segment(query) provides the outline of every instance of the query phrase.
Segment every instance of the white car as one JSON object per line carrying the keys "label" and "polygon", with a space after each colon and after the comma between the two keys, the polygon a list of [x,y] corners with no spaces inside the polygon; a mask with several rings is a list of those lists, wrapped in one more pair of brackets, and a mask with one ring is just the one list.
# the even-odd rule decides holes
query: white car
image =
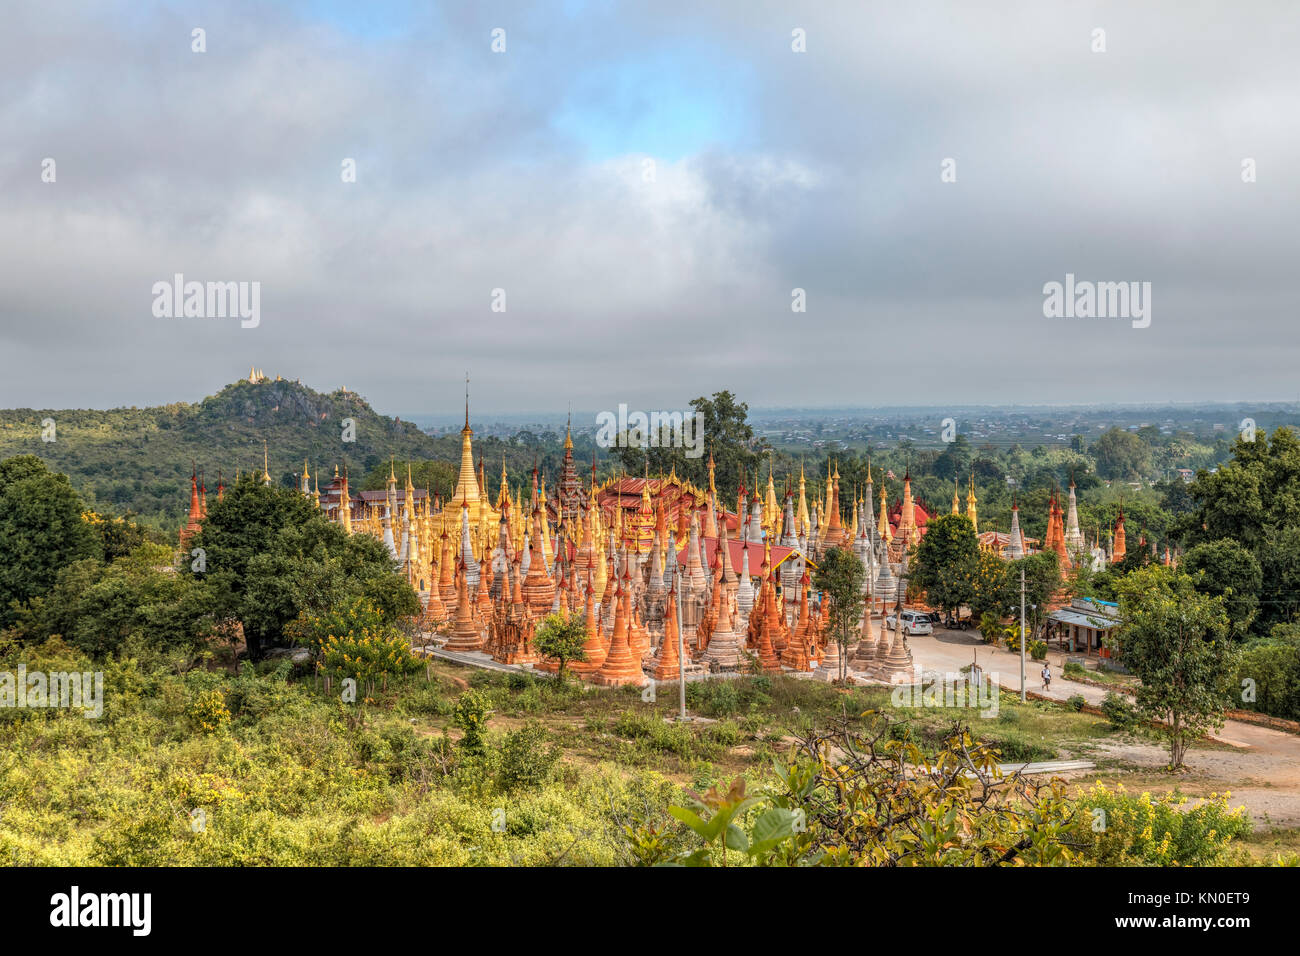
{"label": "white car", "polygon": [[[903,610],[902,615],[903,633],[908,636],[917,635],[928,635],[933,633],[933,627],[927,614],[921,611]],[[886,617],[886,627],[890,630],[894,630],[896,626],[896,615],[892,613]]]}

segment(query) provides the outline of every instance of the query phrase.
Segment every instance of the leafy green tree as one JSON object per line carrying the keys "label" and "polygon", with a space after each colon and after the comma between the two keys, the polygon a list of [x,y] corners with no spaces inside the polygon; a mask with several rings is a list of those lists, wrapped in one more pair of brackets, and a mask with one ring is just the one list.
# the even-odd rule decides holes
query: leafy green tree
{"label": "leafy green tree", "polygon": [[49,590],[54,584],[60,570],[75,561],[101,558],[103,545],[90,523],[83,519],[84,504],[64,475],[50,471],[37,456],[23,455],[0,461],[0,629],[9,625],[15,620],[16,606]]}
{"label": "leafy green tree", "polygon": [[1018,615],[1021,596],[1020,587],[1020,574],[1023,569],[1025,576],[1025,606],[1027,637],[1031,638],[1038,633],[1046,619],[1048,602],[1062,585],[1059,562],[1055,551],[1044,551],[1009,563],[1006,578],[1006,605],[1009,614]]}
{"label": "leafy green tree", "polygon": [[968,440],[964,434],[957,434],[953,441],[946,443],[945,447],[934,463],[934,473],[948,483],[966,478],[969,473],[973,459],[973,453]]}
{"label": "leafy green tree", "polygon": [[706,448],[700,458],[687,458],[685,448],[666,447],[669,443],[661,438],[660,447],[619,447],[617,456],[625,470],[631,474],[641,474],[647,467],[651,475],[668,473],[675,468],[678,475],[706,489],[708,480],[707,463],[711,453],[716,465],[715,481],[724,506],[728,496],[734,495],[741,483],[752,484],[754,471],[766,449],[765,442],[755,442],[752,427],[748,423],[748,404],[738,401],[729,390],[715,392],[712,398],[698,397],[690,402],[691,428],[695,427],[694,413],[703,414],[703,434],[699,438]]}
{"label": "leafy green tree", "polygon": [[418,612],[418,599],[407,583],[396,577],[396,567],[382,542],[365,534],[349,534],[328,519],[297,491],[265,485],[248,475],[230,488],[222,501],[211,504],[202,529],[192,543],[204,551],[206,572],[219,616],[241,621],[251,658],[259,660],[265,647],[286,637],[286,627],[301,614],[319,615],[332,605],[362,594],[374,601],[391,622]]}
{"label": "leafy green tree", "polygon": [[848,663],[848,647],[858,630],[864,609],[863,587],[865,572],[862,562],[850,551],[832,547],[825,553],[812,578],[812,584],[827,598],[827,621],[830,632],[840,647],[839,665],[839,680],[847,679]]}
{"label": "leafy green tree", "polygon": [[24,642],[40,642],[58,634],[89,656],[98,660],[118,652],[133,636],[156,648],[196,649],[212,632],[212,603],[206,585],[191,577],[175,573],[171,566],[172,548],[147,542],[108,566],[91,558],[63,567],[49,592],[30,601],[21,609],[14,627]]}
{"label": "leafy green tree", "polygon": [[1143,717],[1156,722],[1170,744],[1170,769],[1182,769],[1188,745],[1208,730],[1221,727],[1225,708],[1230,701],[1228,680],[1233,676],[1233,656],[1222,599],[1199,593],[1192,578],[1173,569],[1157,565],[1135,571],[1119,581],[1120,610],[1124,623],[1110,639],[1125,665],[1142,680],[1136,694],[1136,706]]}
{"label": "leafy green tree", "polygon": [[110,562],[130,554],[138,547],[147,541],[159,544],[165,543],[164,536],[159,532],[136,522],[134,514],[129,513],[123,516],[116,517],[94,514],[90,517],[91,524],[100,539],[105,560]]}
{"label": "leafy green tree", "polygon": [[1260,592],[1260,612],[1257,617],[1257,629],[1265,630],[1282,623],[1293,623],[1300,619],[1300,524],[1281,527],[1271,531],[1256,552],[1260,564],[1263,583]]}
{"label": "leafy green tree", "polygon": [[1287,719],[1300,719],[1300,624],[1279,624],[1274,627],[1270,636],[1249,641],[1241,650],[1237,658],[1235,687],[1243,708]]}
{"label": "leafy green tree", "polygon": [[972,617],[982,621],[989,613],[999,619],[1006,615],[1008,603],[1008,563],[991,551],[980,549],[975,557],[971,596],[967,603],[971,609]]}
{"label": "leafy green tree", "polygon": [[1090,450],[1096,461],[1098,473],[1102,478],[1125,480],[1142,477],[1147,473],[1150,467],[1150,447],[1142,438],[1135,434],[1119,428],[1111,428],[1102,434],[1092,445]]}
{"label": "leafy green tree", "polygon": [[546,616],[536,631],[534,645],[539,654],[557,660],[559,664],[557,678],[561,683],[565,680],[567,663],[574,661],[582,661],[586,659],[584,647],[587,637],[585,621],[578,615],[566,615],[558,613]]}
{"label": "leafy green tree", "polygon": [[928,604],[954,614],[964,605],[970,605],[975,597],[975,583],[979,569],[979,546],[972,524],[967,516],[948,514],[931,519],[925,533],[916,546],[913,561],[909,566],[911,582],[925,591]]}
{"label": "leafy green tree", "polygon": [[1242,639],[1248,632],[1258,610],[1260,593],[1263,585],[1263,572],[1258,561],[1252,553],[1235,541],[1227,538],[1195,546],[1187,552],[1182,562],[1182,570],[1195,578],[1195,587],[1200,593],[1223,597],[1232,636]]}
{"label": "leafy green tree", "polygon": [[1290,428],[1279,428],[1269,436],[1258,434],[1253,442],[1239,436],[1232,446],[1232,458],[1214,473],[1202,470],[1188,487],[1195,509],[1181,516],[1174,531],[1190,547],[1230,539],[1253,554],[1263,575],[1255,626],[1256,632],[1266,632],[1275,625],[1300,618],[1300,440]]}

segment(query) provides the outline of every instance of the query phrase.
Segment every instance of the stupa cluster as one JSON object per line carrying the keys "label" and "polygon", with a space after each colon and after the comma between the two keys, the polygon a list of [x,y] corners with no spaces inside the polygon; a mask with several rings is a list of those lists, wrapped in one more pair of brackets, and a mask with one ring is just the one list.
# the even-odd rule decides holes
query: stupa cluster
{"label": "stupa cluster", "polygon": [[[868,612],[862,623],[862,639],[849,648],[851,669],[885,679],[912,669],[904,637],[876,628],[869,608],[890,606],[899,598],[908,542],[918,537],[907,480],[901,512],[882,536],[870,505],[873,489],[854,502],[851,520],[841,518],[838,470],[825,483],[825,493],[809,506],[808,483],[803,474],[780,502],[770,473],[765,494],[740,488],[734,512],[720,505],[711,457],[707,491],[676,479],[621,478],[581,488],[572,460],[572,439],[566,436],[564,465],[557,494],[547,495],[544,480],[534,476],[532,496],[512,493],[504,473],[495,504],[486,504],[481,465],[475,469],[468,418],[462,433],[461,469],[453,499],[436,513],[420,504],[408,482],[404,501],[383,504],[384,514],[400,514],[401,537],[392,538],[389,517],[380,518],[380,533],[423,597],[425,629],[449,652],[487,655],[501,663],[555,668],[536,651],[537,630],[552,613],[582,620],[586,626],[585,659],[571,668],[586,680],[608,686],[677,679],[679,674],[754,668],[770,674],[788,670],[838,678],[839,645],[825,635],[821,604],[810,583],[818,558],[833,546],[850,551],[863,561]],[[497,528],[491,542],[482,530],[488,520]],[[423,523],[435,530],[432,545],[426,545]]]}
{"label": "stupa cluster", "polygon": [[[847,516],[842,513],[838,468],[813,492],[803,473],[779,495],[769,470],[765,490],[740,488],[732,509],[721,503],[711,455],[707,490],[675,476],[608,479],[580,480],[567,434],[562,472],[554,490],[534,468],[530,490],[511,488],[504,466],[496,498],[488,493],[484,462],[475,463],[467,406],[459,475],[448,503],[413,485],[409,467],[402,489],[393,466],[385,490],[352,492],[346,468],[321,489],[304,462],[300,492],[347,531],[379,538],[422,599],[424,630],[447,651],[488,656],[503,663],[548,668],[556,664],[540,658],[535,645],[537,629],[550,613],[579,617],[587,624],[586,659],[573,667],[585,680],[608,685],[675,679],[680,673],[758,668],[767,673],[791,671],[838,677],[840,647],[825,634],[820,598],[810,580],[820,558],[832,547],[850,551],[863,562],[866,606],[860,641],[847,649],[852,670],[886,678],[910,669],[910,653],[901,635],[890,635],[872,623],[902,601],[908,548],[921,537],[928,515],[912,500],[909,477],[892,512],[881,488],[879,520],[873,511],[874,490],[870,480]],[[202,526],[207,492],[196,478],[184,537]]]}

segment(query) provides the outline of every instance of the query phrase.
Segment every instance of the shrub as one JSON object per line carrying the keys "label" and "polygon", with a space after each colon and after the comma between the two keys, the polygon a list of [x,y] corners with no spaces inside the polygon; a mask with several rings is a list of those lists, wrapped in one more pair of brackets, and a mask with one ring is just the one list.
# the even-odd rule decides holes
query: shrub
{"label": "shrub", "polygon": [[1098,781],[1090,791],[1079,791],[1079,806],[1091,814],[1094,842],[1089,855],[1096,864],[1104,866],[1144,865],[1153,866],[1214,866],[1230,862],[1228,850],[1232,840],[1248,836],[1252,829],[1250,819],[1244,808],[1228,809],[1227,794],[1213,794],[1195,806],[1190,806],[1187,797],[1177,793],[1152,796],[1149,792],[1136,797],[1126,792],[1122,785],[1112,792]]}
{"label": "shrub", "polygon": [[1076,694],[1068,698],[1066,702],[1069,707],[1076,712],[1081,712],[1086,704],[1086,699],[1081,695]]}
{"label": "shrub", "polygon": [[453,712],[453,722],[464,733],[459,745],[465,753],[480,754],[485,753],[485,735],[487,718],[490,712],[490,700],[484,692],[470,688],[457,699]]}
{"label": "shrub", "polygon": [[189,709],[189,715],[197,730],[206,734],[220,733],[228,728],[231,720],[231,715],[225,704],[224,697],[220,690],[213,689],[201,693]]}
{"label": "shrub", "polygon": [[550,741],[550,736],[540,724],[531,721],[523,727],[507,733],[502,744],[497,772],[500,788],[508,792],[524,789],[535,789],[541,787],[548,779],[560,756],[559,747]]}
{"label": "shrub", "polygon": [[1079,679],[1087,677],[1086,669],[1080,663],[1073,661],[1067,661],[1063,668],[1063,672],[1064,676],[1074,679]]}
{"label": "shrub", "polygon": [[400,712],[412,715],[447,716],[453,712],[453,705],[440,691],[435,683],[421,683],[410,688],[400,699]]}
{"label": "shrub", "polygon": [[536,677],[531,673],[519,671],[510,671],[506,677],[506,686],[511,690],[522,690],[534,687],[537,683]]}
{"label": "shrub", "polygon": [[[742,681],[731,679],[713,679],[702,681],[690,682],[687,686],[688,705],[712,717],[727,717],[738,713],[742,706],[741,690],[738,686]],[[755,697],[760,699],[766,697],[762,690],[755,689]]]}
{"label": "shrub", "polygon": [[1047,646],[1046,642],[1039,640],[1030,641],[1028,648],[1030,655],[1034,660],[1039,661],[1045,660],[1047,655]]}
{"label": "shrub", "polygon": [[1124,696],[1112,691],[1107,693],[1104,698],[1101,707],[1103,714],[1113,727],[1117,729],[1126,730],[1131,728],[1136,724],[1138,716],[1136,709]]}

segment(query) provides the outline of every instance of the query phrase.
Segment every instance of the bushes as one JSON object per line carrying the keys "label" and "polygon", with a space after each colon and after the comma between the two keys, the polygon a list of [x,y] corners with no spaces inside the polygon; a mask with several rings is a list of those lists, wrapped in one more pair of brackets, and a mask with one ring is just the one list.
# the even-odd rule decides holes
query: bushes
{"label": "bushes", "polygon": [[1076,694],[1069,697],[1066,702],[1069,707],[1076,712],[1081,712],[1086,704],[1086,699],[1081,695]]}
{"label": "bushes", "polygon": [[1245,837],[1251,832],[1251,820],[1243,808],[1228,809],[1226,795],[1213,794],[1195,806],[1189,806],[1188,798],[1177,793],[1134,797],[1121,786],[1112,792],[1099,782],[1089,791],[1079,791],[1079,808],[1091,815],[1094,842],[1088,855],[1099,866],[1214,866],[1232,862],[1229,851],[1231,841]]}
{"label": "bushes", "polygon": [[1033,660],[1038,661],[1042,661],[1046,659],[1047,655],[1047,643],[1041,640],[1032,640],[1028,646],[1029,653]]}
{"label": "bushes", "polygon": [[653,750],[673,754],[686,760],[692,755],[694,739],[689,725],[665,721],[659,715],[628,711],[616,718],[613,729],[616,734],[642,741]]}
{"label": "bushes", "polygon": [[1235,697],[1234,706],[1286,719],[1300,720],[1300,640],[1285,627],[1279,626],[1272,637],[1249,642],[1242,649],[1237,662],[1234,686]]}
{"label": "bushes", "polygon": [[1101,707],[1103,714],[1113,727],[1120,730],[1130,730],[1137,724],[1138,716],[1136,708],[1127,700],[1125,696],[1112,691],[1107,693],[1103,699]]}
{"label": "bushes", "polygon": [[224,695],[218,690],[203,691],[189,708],[188,714],[197,731],[207,734],[220,733],[229,728],[231,715],[225,704]]}
{"label": "bushes", "polygon": [[548,745],[551,736],[537,722],[530,722],[523,727],[506,734],[500,750],[500,761],[497,773],[499,784],[504,791],[509,792],[521,789],[534,789],[545,783],[560,756],[559,746],[552,744]]}
{"label": "bushes", "polygon": [[454,724],[461,730],[463,735],[459,743],[461,749],[468,754],[482,754],[485,750],[486,721],[490,711],[490,698],[483,692],[473,688],[464,692],[455,703],[452,716]]}

